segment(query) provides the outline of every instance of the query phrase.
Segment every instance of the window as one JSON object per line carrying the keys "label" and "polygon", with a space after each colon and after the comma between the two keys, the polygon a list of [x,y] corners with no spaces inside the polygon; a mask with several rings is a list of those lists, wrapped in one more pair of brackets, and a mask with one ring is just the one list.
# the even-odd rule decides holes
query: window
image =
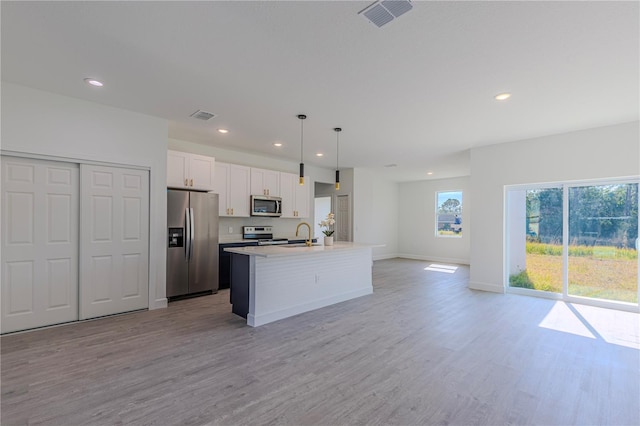
{"label": "window", "polygon": [[445,191],[436,193],[436,236],[441,237],[451,237],[458,238],[462,237],[463,230],[462,223],[462,191]]}

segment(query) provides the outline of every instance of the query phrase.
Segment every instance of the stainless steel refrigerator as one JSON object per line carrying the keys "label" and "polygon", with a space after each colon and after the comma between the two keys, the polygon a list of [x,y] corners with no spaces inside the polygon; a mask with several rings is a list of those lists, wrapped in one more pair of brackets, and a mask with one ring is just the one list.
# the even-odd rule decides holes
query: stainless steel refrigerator
{"label": "stainless steel refrigerator", "polygon": [[167,190],[167,224],[168,228],[167,263],[167,297],[171,298],[207,292],[218,292],[218,195],[211,193],[175,190]]}

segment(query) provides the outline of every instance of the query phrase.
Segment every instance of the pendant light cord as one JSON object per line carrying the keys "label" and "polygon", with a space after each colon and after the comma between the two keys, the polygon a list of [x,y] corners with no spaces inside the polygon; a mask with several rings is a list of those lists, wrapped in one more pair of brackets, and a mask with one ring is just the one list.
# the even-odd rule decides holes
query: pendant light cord
{"label": "pendant light cord", "polygon": [[342,128],[337,127],[333,129],[336,133],[336,170],[340,169],[339,168],[339,135],[342,130]]}
{"label": "pendant light cord", "polygon": [[307,116],[303,114],[301,114],[296,117],[301,120],[301,141],[300,145],[301,149],[300,162],[299,185],[304,185],[304,172],[303,151],[303,134],[304,136],[303,127],[303,120],[307,118]]}
{"label": "pendant light cord", "polygon": [[339,168],[339,132],[335,132],[337,133],[336,153],[336,170],[340,169]]}
{"label": "pendant light cord", "polygon": [[337,127],[333,129],[336,133],[336,161],[335,182],[335,189],[338,190],[340,189],[340,183],[339,158],[339,134],[342,130],[343,129]]}

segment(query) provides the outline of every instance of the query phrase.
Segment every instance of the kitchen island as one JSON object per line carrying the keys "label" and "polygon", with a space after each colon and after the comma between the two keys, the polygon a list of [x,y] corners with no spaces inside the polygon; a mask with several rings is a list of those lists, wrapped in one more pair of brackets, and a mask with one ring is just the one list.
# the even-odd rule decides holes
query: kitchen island
{"label": "kitchen island", "polygon": [[344,242],[337,242],[332,246],[313,245],[309,247],[304,245],[260,246],[229,248],[224,250],[231,253],[231,300],[232,312],[247,319],[247,324],[255,327],[302,313],[372,293],[372,248],[378,246]]}

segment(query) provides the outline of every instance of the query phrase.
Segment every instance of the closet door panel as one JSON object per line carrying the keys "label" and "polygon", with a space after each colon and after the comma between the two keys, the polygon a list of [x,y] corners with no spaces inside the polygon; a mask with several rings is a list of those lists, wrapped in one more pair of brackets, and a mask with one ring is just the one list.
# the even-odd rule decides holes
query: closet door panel
{"label": "closet door panel", "polygon": [[81,165],[81,231],[80,318],[84,319],[141,309],[148,307],[148,251],[149,205],[149,176],[147,171],[110,167]]}
{"label": "closet door panel", "polygon": [[78,319],[78,196],[79,174],[76,164],[2,156],[2,282],[1,286],[2,306],[2,333],[72,321]]}

